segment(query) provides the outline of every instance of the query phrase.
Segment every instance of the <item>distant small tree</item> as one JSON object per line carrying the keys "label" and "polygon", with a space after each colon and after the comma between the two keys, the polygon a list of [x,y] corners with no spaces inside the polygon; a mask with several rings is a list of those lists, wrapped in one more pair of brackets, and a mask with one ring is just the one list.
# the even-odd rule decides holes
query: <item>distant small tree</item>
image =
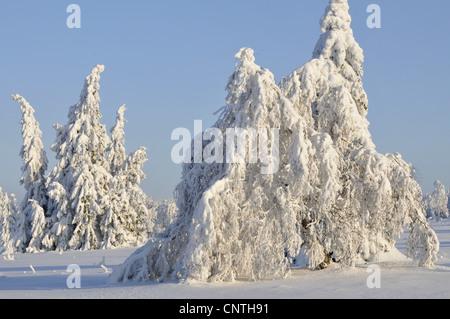
{"label": "distant small tree", "polygon": [[[19,209],[14,195],[8,195],[7,193],[3,193],[2,189],[0,187],[0,253],[10,254],[17,251],[17,248],[15,244],[16,226],[16,220],[18,217],[18,211]],[[19,237],[19,245],[23,243],[23,242]]]}
{"label": "distant small tree", "polygon": [[29,205],[26,206],[25,215],[29,216],[31,228],[30,231],[30,237],[31,239],[28,245],[27,244],[26,252],[29,253],[39,252],[43,250],[42,247],[42,240],[44,236],[44,230],[46,226],[45,214],[43,208],[39,205],[37,201],[31,200],[30,201]]}
{"label": "distant small tree", "polygon": [[446,192],[445,187],[440,181],[435,181],[434,186],[435,188],[432,194],[426,196],[427,212],[427,217],[437,220],[440,220],[449,217],[449,198]]}
{"label": "distant small tree", "polygon": [[100,97],[98,93],[100,76],[104,69],[103,65],[96,65],[87,77],[78,103],[70,108],[68,116],[68,123],[63,127],[59,125],[55,126],[57,133],[57,138],[51,149],[56,152],[57,163],[50,175],[47,182],[49,190],[49,211],[52,227],[45,240],[50,249],[82,249],[87,250],[100,248],[102,241],[100,222],[106,211],[111,180],[110,168],[106,155],[111,141],[106,132],[105,126],[100,123],[101,114],[99,108]]}
{"label": "distant small tree", "polygon": [[126,121],[124,114],[126,110],[125,104],[117,110],[116,124],[111,130],[111,143],[108,148],[108,161],[110,165],[110,171],[113,176],[117,175],[120,169],[126,158],[126,152],[124,144],[125,142],[125,137],[124,128]]}
{"label": "distant small tree", "polygon": [[304,117],[308,124],[320,133],[330,135],[335,151],[340,155],[334,163],[338,170],[337,192],[327,193],[332,199],[333,205],[320,207],[314,202],[310,202],[311,216],[309,223],[317,235],[326,255],[314,254],[312,265],[317,265],[320,257],[323,261],[335,260],[342,264],[352,266],[359,257],[368,260],[379,252],[391,249],[407,223],[410,230],[408,253],[410,257],[417,257],[421,266],[433,266],[439,247],[438,237],[426,222],[426,215],[422,201],[422,190],[415,179],[412,165],[404,161],[400,154],[380,154],[376,149],[369,130],[369,123],[366,117],[368,113],[368,99],[362,83],[364,54],[354,37],[351,27],[351,19],[347,0],[330,0],[323,16],[320,21],[322,33],[313,52],[313,59],[282,80],[280,86],[299,114]]}

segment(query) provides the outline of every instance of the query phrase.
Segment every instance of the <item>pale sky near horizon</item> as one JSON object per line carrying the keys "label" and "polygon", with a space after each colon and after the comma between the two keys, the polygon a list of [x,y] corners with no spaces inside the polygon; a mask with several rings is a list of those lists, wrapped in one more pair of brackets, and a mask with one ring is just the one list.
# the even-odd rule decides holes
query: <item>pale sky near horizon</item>
{"label": "pale sky near horizon", "polygon": [[[225,86],[237,63],[233,55],[243,46],[255,49],[256,63],[271,70],[278,81],[309,60],[320,33],[319,21],[329,0],[232,0],[222,1],[200,0],[183,1],[179,0],[158,1],[64,0],[6,0],[0,2],[0,37],[2,45],[0,64],[0,102],[2,113],[0,120],[0,187],[21,197],[24,189],[19,185],[21,161],[19,154],[21,146],[20,109],[9,95],[16,93],[23,95],[36,110],[35,115],[43,132],[43,140],[51,168],[56,163],[55,154],[49,149],[55,138],[54,123],[65,124],[69,107],[77,103],[86,76],[95,64],[104,64],[106,68],[100,83],[102,122],[109,130],[114,123],[116,110],[126,103],[126,147],[128,153],[142,146],[148,147],[149,162],[143,168],[148,178],[141,184],[144,191],[155,199],[170,198],[180,178],[181,168],[171,161],[171,149],[177,143],[171,140],[171,132],[177,127],[185,127],[193,131],[194,120],[203,120],[205,128],[216,121],[213,113],[225,104]],[[450,76],[450,18],[450,0],[411,1],[401,0],[349,0],[354,35],[365,55],[363,84],[369,98],[370,131],[380,153],[398,152],[416,167],[418,178],[425,192],[433,191],[433,182],[438,179],[450,188]],[[81,7],[81,29],[68,29],[66,7],[73,2]],[[381,29],[369,29],[366,24],[368,4],[377,3],[381,9]]]}

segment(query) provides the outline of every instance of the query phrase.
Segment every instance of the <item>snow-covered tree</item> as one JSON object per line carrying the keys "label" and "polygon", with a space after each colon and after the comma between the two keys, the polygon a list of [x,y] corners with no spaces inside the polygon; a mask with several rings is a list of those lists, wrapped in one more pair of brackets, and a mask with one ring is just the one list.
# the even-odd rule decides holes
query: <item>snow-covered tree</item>
{"label": "snow-covered tree", "polygon": [[448,199],[448,206],[447,206],[450,214],[450,190],[449,190],[447,195]]}
{"label": "snow-covered tree", "polygon": [[147,240],[150,235],[146,223],[147,219],[154,220],[149,215],[151,211],[147,207],[148,201],[150,200],[140,187],[141,180],[146,177],[142,170],[143,165],[147,160],[146,149],[143,147],[127,156],[124,144],[124,126],[126,122],[124,115],[126,108],[123,106],[118,109],[117,113],[116,124],[111,130],[111,143],[108,149],[108,160],[112,176],[108,207],[100,226],[104,235],[102,247],[107,248],[116,247],[133,244],[141,244]]}
{"label": "snow-covered tree", "polygon": [[150,212],[146,221],[147,229],[148,233],[156,236],[162,233],[173,223],[176,218],[178,214],[178,208],[174,199],[173,199],[159,201],[151,200],[148,201],[147,207]]}
{"label": "snow-covered tree", "polygon": [[133,244],[141,244],[147,240],[149,236],[146,220],[149,216],[150,212],[147,207],[148,197],[140,187],[141,180],[146,177],[141,168],[147,160],[146,150],[142,147],[125,158],[112,180],[108,208],[102,220],[101,225],[104,234],[103,245],[104,248],[116,247]]}
{"label": "snow-covered tree", "polygon": [[428,213],[427,217],[432,218],[438,220],[450,217],[449,216],[449,210],[448,206],[449,202],[449,198],[446,192],[445,187],[440,181],[435,181],[434,186],[435,188],[432,194],[428,196],[426,196],[427,212]]}
{"label": "snow-covered tree", "polygon": [[23,208],[28,205],[28,200],[36,200],[42,207],[46,207],[45,173],[47,169],[48,161],[41,138],[42,134],[39,125],[34,116],[34,110],[28,102],[21,96],[16,94],[11,97],[19,103],[22,113],[22,121],[21,119],[23,144],[19,155],[23,158],[22,174],[20,182],[25,187],[26,193],[22,206]]}
{"label": "snow-covered tree", "polygon": [[92,249],[116,247],[131,244],[140,244],[146,241],[155,229],[156,216],[159,210],[149,208],[157,205],[140,189],[141,180],[146,177],[141,168],[147,160],[146,149],[142,148],[126,156],[124,144],[125,106],[119,108],[115,125],[111,130],[111,138],[107,135],[105,126],[100,123],[101,115],[99,107],[99,80],[105,66],[97,65],[87,77],[78,103],[70,108],[68,115],[68,122],[65,126],[55,125],[56,139],[51,148],[56,154],[57,163],[48,177],[44,177],[48,162],[41,139],[42,133],[34,116],[34,110],[26,100],[18,94],[12,98],[19,103],[22,111],[22,128],[23,146],[20,153],[24,162],[21,181],[27,192],[20,208],[14,211],[14,227],[6,228],[4,235],[12,238],[9,242],[15,244],[15,250],[22,252],[35,252],[43,250]]}
{"label": "snow-covered tree", "polygon": [[126,228],[128,225],[130,213],[129,199],[125,189],[117,187],[119,182],[118,178],[113,178],[112,183],[112,190],[109,196],[109,205],[102,219],[100,226],[102,230],[103,236],[102,248],[108,249],[121,246],[126,243],[128,244],[133,241],[134,237]]}
{"label": "snow-covered tree", "polygon": [[[292,257],[301,252],[308,254],[310,268],[322,268],[333,262],[352,267],[359,258],[369,260],[379,253],[393,248],[395,241],[408,224],[410,233],[407,244],[408,255],[418,260],[421,266],[430,267],[434,264],[439,247],[437,236],[426,221],[421,188],[415,180],[413,166],[402,159],[400,154],[378,154],[372,140],[367,119],[368,99],[362,84],[363,53],[353,36],[347,0],[331,0],[321,21],[323,34],[317,43],[312,60],[281,81],[279,89],[275,84],[271,73],[255,64],[252,50],[243,48],[237,56],[241,61],[227,86],[229,93],[225,109],[215,126],[203,133],[202,154],[195,150],[191,162],[183,166],[182,180],[176,189],[177,202],[179,213],[176,219],[162,235],[152,239],[112,273],[111,281],[144,280],[163,280],[168,277],[214,281],[231,281],[240,276],[247,276],[254,279],[271,278],[285,275]],[[221,158],[219,145],[226,145],[225,149],[235,149],[228,140],[221,140],[222,133],[229,128],[260,129],[268,127],[279,128],[279,155],[275,172],[265,175],[257,172],[260,168],[274,163],[262,163],[247,155],[230,157],[224,162],[205,161],[198,164],[199,155],[211,159]],[[244,144],[251,150],[256,146],[250,141]],[[244,134],[237,134],[240,141],[247,141]],[[193,145],[201,139],[196,135]]]}
{"label": "snow-covered tree", "polygon": [[[3,191],[0,187],[0,253],[8,254],[18,251],[15,244],[16,224],[16,220],[18,216],[19,207],[18,206],[14,195],[8,195],[7,193],[3,193]],[[19,239],[19,244],[24,242]]]}
{"label": "snow-covered tree", "polygon": [[399,154],[382,155],[377,152],[372,141],[366,116],[368,111],[368,99],[362,84],[364,54],[362,50],[355,40],[350,26],[351,22],[347,0],[331,0],[321,20],[322,34],[314,50],[313,59],[281,81],[280,86],[285,94],[292,102],[296,110],[320,133],[329,134],[340,159],[335,164],[339,169],[339,180],[340,190],[335,195],[333,208],[320,211],[311,221],[315,226],[321,242],[328,258],[351,266],[358,257],[369,259],[380,251],[389,250],[403,229],[404,224],[409,223],[411,232],[410,241],[410,256],[420,256],[420,265],[431,266],[436,257],[439,244],[436,236],[425,220],[424,208],[421,203],[422,191],[414,179],[412,166],[404,161]]}
{"label": "snow-covered tree", "polygon": [[45,174],[48,162],[41,138],[42,134],[39,125],[34,116],[34,110],[28,102],[21,96],[17,94],[11,97],[19,103],[22,113],[22,121],[21,119],[23,144],[20,153],[23,161],[22,174],[20,182],[24,187],[26,192],[20,208],[20,214],[24,215],[17,218],[18,223],[16,231],[21,234],[16,234],[17,238],[21,238],[24,242],[16,241],[15,244],[22,248],[18,250],[22,252],[24,248],[28,246],[33,237],[30,229],[40,227],[40,225],[33,225],[34,219],[30,214],[37,209],[36,205],[40,206],[42,210],[47,208],[47,199],[45,183]]}
{"label": "snow-covered tree", "polygon": [[148,209],[148,201],[151,200],[140,187],[141,182],[146,178],[146,174],[143,171],[143,166],[148,160],[147,155],[147,151],[145,147],[140,147],[139,149],[129,154],[123,164],[122,168],[125,184],[125,188],[127,192],[131,209],[135,212],[135,216],[129,216],[128,229],[130,229],[134,235],[137,242],[141,242],[147,240],[149,236],[154,235],[147,232],[147,228],[145,224],[145,219],[149,217],[153,220],[155,218]]}
{"label": "snow-covered tree", "polygon": [[[307,231],[301,232],[303,222],[309,212],[303,201],[312,194],[312,188],[309,184],[309,174],[319,174],[319,169],[336,170],[326,165],[329,158],[335,155],[330,148],[331,140],[324,135],[316,134],[295,111],[289,101],[283,96],[270,71],[256,65],[252,49],[242,48],[236,56],[241,61],[227,84],[228,95],[226,107],[214,126],[203,133],[202,153],[205,158],[203,163],[195,163],[196,151],[194,146],[192,161],[183,166],[182,180],[176,189],[177,204],[179,211],[176,219],[163,234],[151,240],[134,254],[113,274],[112,279],[117,281],[163,279],[170,278],[197,279],[207,281],[232,281],[236,278],[247,276],[255,280],[265,278],[282,277],[287,274],[292,256],[299,252],[304,237],[314,243],[314,235]],[[238,141],[244,141],[245,154],[240,153],[235,139],[229,139],[230,129],[235,133]],[[222,161],[209,161],[210,158],[223,158],[216,154],[228,150]],[[312,149],[315,144],[323,146],[320,154]],[[332,188],[331,182],[325,178],[321,182]],[[251,139],[253,133],[258,133],[258,139]],[[214,134],[216,140],[210,142]],[[220,136],[228,136],[221,140]]]}
{"label": "snow-covered tree", "polygon": [[117,114],[116,123],[111,130],[111,143],[108,149],[108,160],[111,167],[110,171],[113,176],[117,174],[120,169],[126,158],[126,152],[124,144],[125,140],[124,126],[127,120],[124,117],[124,113],[126,110],[125,104],[118,109]]}
{"label": "snow-covered tree", "polygon": [[100,247],[102,242],[102,236],[100,228],[100,222],[106,210],[111,180],[110,167],[106,156],[107,150],[111,142],[104,125],[100,124],[101,114],[99,108],[100,99],[98,94],[100,75],[104,70],[104,66],[98,64],[87,78],[78,103],[70,108],[68,116],[68,123],[63,127],[56,124],[57,136],[56,140],[51,149],[56,152],[57,164],[49,176],[47,183],[49,190],[49,213],[51,217],[52,229],[48,232],[44,241],[49,248],[66,249],[96,249]]}
{"label": "snow-covered tree", "polygon": [[39,205],[37,201],[33,200],[30,200],[30,204],[26,206],[24,214],[29,217],[31,227],[30,232],[30,237],[31,239],[27,246],[26,251],[28,253],[40,252],[42,249],[42,240],[44,236],[44,230],[46,226],[45,214],[43,208]]}

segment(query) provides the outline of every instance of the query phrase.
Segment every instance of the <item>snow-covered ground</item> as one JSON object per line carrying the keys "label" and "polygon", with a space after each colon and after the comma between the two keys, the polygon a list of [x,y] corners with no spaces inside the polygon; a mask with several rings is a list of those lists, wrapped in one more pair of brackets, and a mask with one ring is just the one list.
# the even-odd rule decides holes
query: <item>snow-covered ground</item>
{"label": "snow-covered ground", "polygon": [[[413,262],[397,252],[382,256],[375,262],[380,268],[379,278],[381,287],[369,289],[367,285],[368,277],[375,273],[368,272],[368,265],[361,264],[351,270],[343,270],[333,267],[320,271],[310,271],[306,269],[294,269],[289,279],[255,282],[238,281],[232,284],[208,284],[200,283],[180,284],[176,282],[158,283],[107,284],[107,280],[112,267],[122,263],[136,248],[93,251],[73,251],[61,253],[19,254],[14,255],[14,260],[8,260],[2,256],[0,263],[0,298],[132,298],[185,299],[261,299],[336,298],[450,298],[450,221],[431,223],[440,240],[441,248],[436,268],[432,270],[420,268]],[[67,280],[73,273],[66,268],[73,264],[79,265],[81,272],[80,279],[81,289],[68,289]],[[404,252],[406,242],[402,238],[397,245],[399,251]]]}

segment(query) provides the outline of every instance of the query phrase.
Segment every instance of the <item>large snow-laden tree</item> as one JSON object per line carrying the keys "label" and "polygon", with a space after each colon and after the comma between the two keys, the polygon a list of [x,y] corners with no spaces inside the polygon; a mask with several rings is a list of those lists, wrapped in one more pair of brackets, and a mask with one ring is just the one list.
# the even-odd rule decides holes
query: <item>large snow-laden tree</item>
{"label": "large snow-laden tree", "polygon": [[[336,154],[333,149],[330,137],[326,134],[319,134],[307,126],[303,118],[296,113],[289,100],[284,97],[270,72],[256,65],[252,49],[242,48],[236,56],[240,61],[227,86],[227,105],[215,125],[202,133],[201,152],[195,146],[195,136],[191,161],[183,166],[182,180],[176,189],[178,216],[165,232],[134,253],[125,263],[116,269],[111,277],[111,281],[144,280],[164,280],[168,278],[195,279],[205,281],[232,281],[239,277],[247,277],[255,280],[267,278],[283,277],[288,273],[291,257],[299,253],[303,240],[310,245],[312,254],[323,254],[323,249],[317,242],[317,236],[312,228],[302,227],[310,212],[304,202],[317,201],[322,205],[330,205],[332,199],[325,193],[336,191],[335,175],[338,170],[334,165]],[[237,135],[237,141],[229,139],[230,129]],[[245,153],[239,153],[238,142],[243,142]],[[196,163],[195,157],[203,157],[203,163]],[[252,133],[258,133],[257,141],[251,138]]]}
{"label": "large snow-laden tree", "polygon": [[110,165],[110,171],[113,176],[117,174],[119,171],[126,158],[126,152],[124,144],[125,142],[125,135],[124,128],[126,121],[124,114],[126,110],[125,104],[117,110],[116,123],[111,130],[111,143],[108,149],[108,161]]}
{"label": "large snow-laden tree", "polygon": [[[352,266],[358,257],[368,260],[380,251],[389,250],[403,230],[404,224],[410,224],[409,255],[419,257],[420,265],[431,266],[435,260],[439,244],[436,236],[425,220],[424,208],[421,202],[422,192],[414,178],[412,166],[404,161],[399,154],[382,155],[377,152],[372,141],[366,116],[368,111],[368,99],[362,84],[364,54],[362,50],[355,40],[350,26],[351,22],[347,0],[331,0],[321,20],[322,34],[314,50],[313,59],[281,81],[280,86],[285,94],[292,102],[297,111],[315,128],[321,133],[327,133],[332,139],[335,148],[339,155],[339,178],[340,190],[336,195],[332,210],[323,210],[308,222],[316,228],[328,258]],[[311,264],[317,264],[318,260]]]}
{"label": "large snow-laden tree", "polygon": [[99,95],[98,95],[100,75],[104,67],[98,64],[87,78],[78,103],[70,108],[68,116],[68,123],[64,126],[56,124],[56,139],[52,147],[58,161],[48,177],[43,178],[48,162],[43,148],[39,126],[33,115],[35,111],[24,98],[18,95],[12,96],[20,105],[23,115],[21,123],[24,143],[21,152],[24,163],[21,181],[25,186],[27,192],[15,220],[13,242],[19,252],[37,252],[43,250],[90,249],[107,248],[144,243],[157,227],[157,210],[151,208],[158,206],[140,189],[140,181],[146,177],[141,168],[147,160],[145,147],[126,156],[124,143],[125,105],[119,108],[115,125],[111,130],[111,139],[107,136],[105,126],[100,124]]}
{"label": "large snow-laden tree", "polygon": [[111,142],[104,125],[100,124],[101,114],[99,108],[100,99],[98,94],[100,75],[105,67],[97,64],[87,78],[78,103],[70,108],[68,116],[68,122],[65,126],[55,125],[57,133],[56,140],[51,149],[56,152],[57,163],[47,180],[49,199],[49,214],[52,226],[43,241],[48,249],[98,249],[102,242],[102,235],[100,227],[100,222],[106,210],[111,180],[110,167],[106,157],[107,150]]}
{"label": "large snow-laden tree", "polygon": [[449,213],[450,215],[450,189],[447,194],[448,199],[448,203],[447,208],[448,206]]}
{"label": "large snow-laden tree", "polygon": [[[48,160],[41,140],[42,134],[39,125],[34,116],[34,110],[28,102],[21,96],[17,94],[11,97],[19,103],[22,113],[21,126],[22,124],[22,131],[23,145],[20,152],[23,161],[22,172],[20,182],[24,187],[26,192],[19,211],[22,216],[17,217],[18,224],[15,231],[18,232],[15,236],[22,239],[15,242],[17,246],[18,251],[23,252],[33,238],[32,228],[41,227],[32,223],[36,221],[31,214],[37,209],[36,205],[41,207],[41,211],[47,208],[47,197],[45,183],[45,173],[47,169]],[[39,223],[45,223],[45,220],[39,220]]]}
{"label": "large snow-laden tree", "polygon": [[44,231],[46,226],[46,222],[45,215],[44,211],[37,201],[33,200],[29,200],[29,204],[26,207],[24,213],[27,216],[29,216],[30,224],[30,230],[29,228],[30,236],[30,241],[27,245],[26,252],[31,253],[39,252],[43,250],[42,244],[42,240],[44,236]]}

